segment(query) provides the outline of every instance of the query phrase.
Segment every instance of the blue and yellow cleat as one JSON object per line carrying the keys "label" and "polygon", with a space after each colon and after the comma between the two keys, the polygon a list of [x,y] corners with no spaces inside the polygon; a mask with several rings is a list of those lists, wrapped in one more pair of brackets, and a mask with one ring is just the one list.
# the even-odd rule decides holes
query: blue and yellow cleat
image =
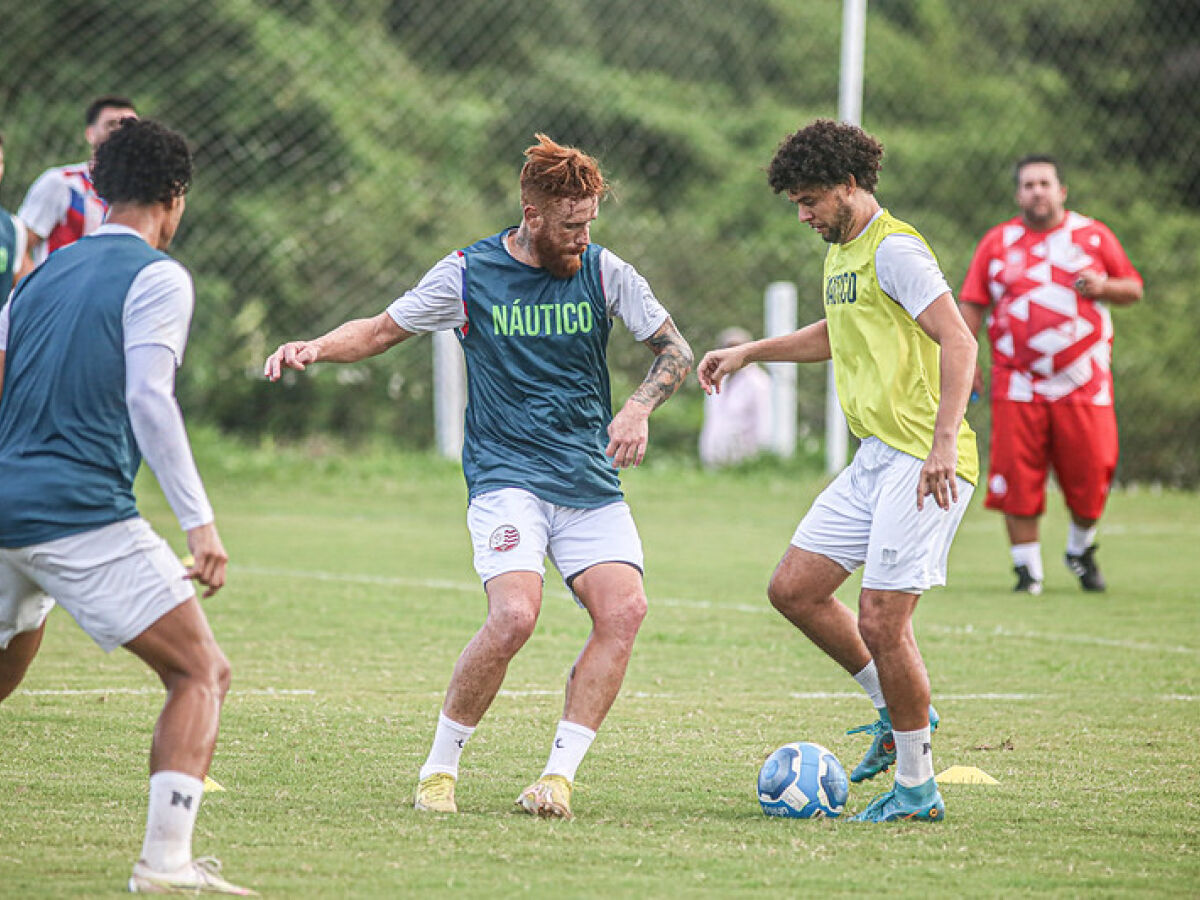
{"label": "blue and yellow cleat", "polygon": [[[867,733],[873,736],[873,740],[862,760],[853,770],[850,776],[850,782],[857,783],[871,779],[881,772],[885,772],[896,762],[896,751],[890,718],[887,709],[882,709],[876,722],[848,730],[846,734]],[[932,705],[928,708],[931,732],[937,729],[940,719]]]}
{"label": "blue and yellow cleat", "polygon": [[938,822],[943,820],[946,815],[944,802],[937,787],[935,779],[931,778],[917,787],[907,788],[897,784],[889,791],[876,797],[862,812],[852,817],[850,821],[869,822],[918,821]]}

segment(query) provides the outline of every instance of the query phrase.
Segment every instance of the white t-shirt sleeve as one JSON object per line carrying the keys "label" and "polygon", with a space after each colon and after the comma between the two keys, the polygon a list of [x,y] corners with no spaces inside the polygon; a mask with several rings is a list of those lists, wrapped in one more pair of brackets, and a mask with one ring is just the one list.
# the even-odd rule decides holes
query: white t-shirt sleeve
{"label": "white t-shirt sleeve", "polygon": [[605,295],[608,314],[621,319],[636,340],[643,341],[653,336],[670,315],[656,298],[645,278],[632,266],[607,249],[602,249],[599,262],[602,284]]}
{"label": "white t-shirt sleeve", "polygon": [[27,227],[42,239],[46,238],[57,224],[65,215],[70,205],[70,188],[58,169],[50,169],[43,173],[33,184],[28,191],[17,213],[18,216]]}
{"label": "white t-shirt sleeve", "polygon": [[422,278],[418,284],[388,306],[387,312],[400,328],[413,333],[420,333],[453,329],[463,325],[467,322],[463,293],[463,283],[466,263],[462,253],[454,251],[435,264]]}
{"label": "white t-shirt sleeve", "polygon": [[124,313],[124,348],[126,352],[136,347],[155,345],[165,347],[173,353],[176,367],[182,362],[194,305],[194,290],[190,275],[184,266],[174,260],[160,260],[145,266],[134,279],[126,298]]}
{"label": "white t-shirt sleeve", "polygon": [[6,352],[7,348],[7,339],[9,330],[10,314],[10,308],[11,300],[6,300],[0,310],[0,352]]}
{"label": "white t-shirt sleeve", "polygon": [[193,458],[180,409],[174,395],[176,360],[173,350],[161,344],[143,344],[126,348],[126,403],[135,438],[148,466],[153,471],[167,501],[184,531],[212,522],[214,516]]}
{"label": "white t-shirt sleeve", "polygon": [[170,506],[184,531],[212,522],[213,514],[191,452],[182,415],[175,397],[175,370],[183,360],[194,303],[194,290],[189,271],[175,260],[159,260],[144,267],[133,280],[125,301],[123,322],[126,369],[126,402],[135,437],[148,466],[152,469]]}
{"label": "white t-shirt sleeve", "polygon": [[919,238],[908,234],[890,234],[883,239],[876,251],[876,271],[880,287],[915,319],[938,297],[951,290],[933,255]]}

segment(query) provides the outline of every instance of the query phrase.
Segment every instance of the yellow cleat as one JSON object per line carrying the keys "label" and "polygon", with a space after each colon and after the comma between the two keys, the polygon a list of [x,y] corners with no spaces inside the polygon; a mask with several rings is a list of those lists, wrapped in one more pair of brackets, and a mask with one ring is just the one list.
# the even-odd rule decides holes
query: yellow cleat
{"label": "yellow cleat", "polygon": [[141,860],[135,865],[128,884],[129,891],[135,893],[180,894],[194,895],[203,894],[216,894],[240,896],[258,896],[256,891],[229,883],[220,875],[221,863],[210,857],[195,859],[178,871],[166,873],[153,871]]}
{"label": "yellow cleat", "polygon": [[543,818],[557,818],[569,820],[574,818],[570,805],[573,784],[562,775],[548,774],[543,776],[523,791],[515,803],[530,814]]}
{"label": "yellow cleat", "polygon": [[458,813],[455,797],[456,777],[450,774],[438,772],[432,774],[419,782],[414,801],[414,809],[421,811],[444,813]]}

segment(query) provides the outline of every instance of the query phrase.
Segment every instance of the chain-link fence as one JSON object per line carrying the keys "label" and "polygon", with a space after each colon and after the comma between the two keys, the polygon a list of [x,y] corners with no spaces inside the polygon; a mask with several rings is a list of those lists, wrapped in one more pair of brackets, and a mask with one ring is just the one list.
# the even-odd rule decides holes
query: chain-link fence
{"label": "chain-link fence", "polygon": [[[350,317],[377,313],[446,252],[517,221],[516,173],[535,130],[598,155],[617,187],[592,235],[640,268],[699,352],[728,324],[761,331],[763,288],[773,280],[799,283],[802,321],[819,317],[821,244],[766,187],[764,169],[780,139],[813,116],[836,114],[841,3],[785,0],[606,0],[344,0],[0,0],[0,123],[8,164],[0,204],[13,211],[42,168],[84,158],[82,110],[95,94],[114,92],[134,97],[141,112],[185,131],[196,149],[197,176],[175,251],[197,277],[198,309],[180,387],[188,417],[245,433],[387,434],[416,447],[432,444],[429,340],[416,341],[362,366],[319,368],[280,387],[261,381],[261,359],[284,338],[313,336]],[[1193,348],[1200,333],[1190,296],[1200,273],[1200,7],[1175,0],[874,0],[869,7],[863,122],[888,148],[878,196],[891,210],[923,230],[956,288],[982,232],[1015,213],[1010,164],[1027,151],[1053,152],[1064,162],[1072,206],[1112,227],[1147,282],[1144,302],[1116,313],[1115,366],[1125,479],[1200,484],[1200,362]],[[690,452],[700,425],[700,395],[694,385],[655,416],[655,445]],[[823,425],[823,372],[802,367],[800,429],[815,452]],[[629,390],[646,370],[649,354],[618,331],[610,347],[617,391]],[[986,408],[969,414],[986,435]]]}

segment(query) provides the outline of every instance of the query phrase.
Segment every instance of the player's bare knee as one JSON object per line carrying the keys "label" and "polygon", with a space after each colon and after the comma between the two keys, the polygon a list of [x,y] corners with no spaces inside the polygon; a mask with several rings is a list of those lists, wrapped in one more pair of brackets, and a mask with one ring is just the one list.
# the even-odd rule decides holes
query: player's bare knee
{"label": "player's bare knee", "polygon": [[601,616],[596,619],[595,623],[597,630],[629,643],[633,642],[647,613],[647,602],[644,592],[639,590],[629,594]]}
{"label": "player's bare knee", "polygon": [[537,611],[531,608],[509,606],[489,613],[486,626],[493,645],[501,653],[510,657],[516,654],[532,635],[538,618]]}
{"label": "player's bare knee", "polygon": [[880,614],[878,610],[870,605],[862,604],[859,609],[858,630],[861,637],[873,656],[877,656],[895,645],[899,636],[894,621]]}
{"label": "player's bare knee", "polygon": [[821,603],[830,599],[808,590],[803,585],[773,576],[768,586],[767,592],[768,598],[773,607],[792,622],[819,608]]}
{"label": "player's bare knee", "polygon": [[204,691],[212,695],[219,703],[223,702],[231,683],[231,666],[219,647],[214,644],[197,647],[177,670],[163,679],[169,691],[183,690],[196,691]]}

